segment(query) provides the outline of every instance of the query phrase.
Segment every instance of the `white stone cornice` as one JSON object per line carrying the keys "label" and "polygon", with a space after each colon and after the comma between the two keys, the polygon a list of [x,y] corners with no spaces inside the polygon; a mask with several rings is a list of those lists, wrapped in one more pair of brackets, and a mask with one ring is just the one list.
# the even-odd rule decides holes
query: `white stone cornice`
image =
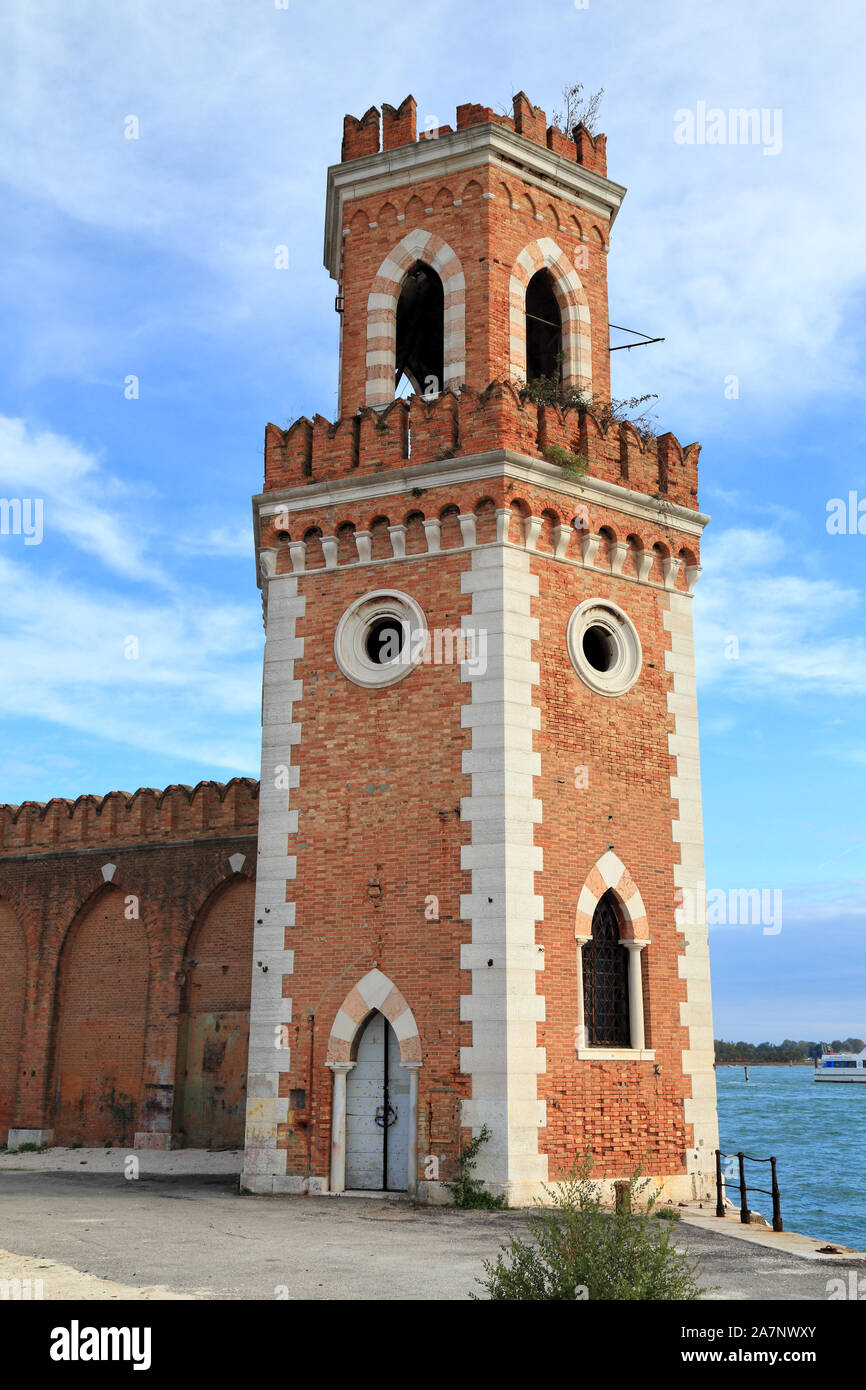
{"label": "white stone cornice", "polygon": [[315,507],[344,505],[391,496],[403,496],[420,486],[429,489],[506,477],[529,485],[541,485],[578,503],[602,506],[634,519],[677,530],[699,538],[710,516],[675,503],[666,502],[590,475],[577,482],[566,477],[560,468],[543,460],[505,449],[394,469],[360,478],[356,474],[261,494],[253,498],[255,538],[259,547],[262,520],[280,514],[289,515]]}
{"label": "white stone cornice", "polygon": [[403,185],[411,185],[487,164],[519,176],[551,195],[571,201],[612,223],[626,194],[626,188],[497,123],[487,122],[456,130],[432,140],[423,140],[328,167],[323,263],[333,278],[339,279],[343,203],[349,200],[381,194]]}

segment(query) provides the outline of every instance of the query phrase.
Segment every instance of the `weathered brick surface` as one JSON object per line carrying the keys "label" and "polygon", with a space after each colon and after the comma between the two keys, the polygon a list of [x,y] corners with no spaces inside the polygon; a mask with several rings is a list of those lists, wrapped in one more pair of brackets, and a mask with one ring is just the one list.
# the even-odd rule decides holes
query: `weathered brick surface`
{"label": "weathered brick surface", "polygon": [[[436,1130],[436,1154],[446,1157],[442,1175],[452,1172],[458,1133],[456,1099],[465,1094],[466,1078],[459,1074],[459,1045],[470,1042],[468,1026],[459,1022],[460,945],[470,934],[460,915],[460,893],[467,891],[468,875],[460,870],[460,845],[466,843],[468,827],[460,820],[460,797],[467,791],[460,760],[469,738],[459,723],[466,692],[456,664],[422,667],[392,687],[374,693],[349,683],[336,666],[332,634],[341,614],[354,598],[377,586],[406,590],[423,606],[430,628],[457,628],[470,605],[460,592],[460,573],[468,566],[465,551],[440,556],[304,576],[300,584],[311,620],[297,623],[305,654],[296,664],[296,678],[303,681],[303,697],[292,712],[303,728],[297,834],[292,843],[297,856],[295,927],[286,929],[286,947],[296,949],[299,968],[286,982],[292,997],[292,1070],[281,1081],[281,1095],[302,1088],[309,1098],[306,1112],[292,1112],[280,1143],[288,1149],[288,1172],[328,1176],[331,1088],[325,1057],[332,1022],[350,989],[373,965],[385,972],[410,1003],[424,1041],[424,1097],[420,1112],[422,1149]],[[428,894],[438,898],[438,922],[424,918]]]}
{"label": "weathered brick surface", "polygon": [[[131,1143],[134,1132],[171,1133],[178,1040],[188,942],[226,886],[237,882],[228,858],[238,853],[246,857],[238,878],[246,885],[255,868],[257,784],[247,779],[224,788],[211,782],[195,788],[81,799],[73,808],[66,802],[0,808],[4,840],[0,860],[0,930],[5,945],[17,938],[24,944],[11,948],[0,994],[0,1070],[5,1082],[2,1142],[9,1127],[57,1129],[60,1141]],[[227,919],[218,930],[216,943],[229,965],[226,983],[233,1004],[249,1009],[252,908],[249,890],[242,904],[236,900],[231,925],[239,940],[226,952]],[[110,884],[102,874],[106,864],[115,865]],[[75,826],[85,838],[74,841]]]}
{"label": "weathered brick surface", "polygon": [[413,396],[409,402],[397,401],[382,411],[370,409],[332,423],[317,416],[313,423],[302,418],[285,431],[269,423],[265,439],[265,491],[275,491],[356,473],[359,478],[387,468],[404,468],[448,457],[505,448],[543,460],[554,445],[585,457],[589,475],[696,510],[699,444],[682,447],[672,434],[642,439],[631,424],[614,422],[603,430],[588,412],[526,402],[510,382],[493,382],[480,394],[466,388],[458,394],[446,392],[430,403]]}
{"label": "weathered brick surface", "polygon": [[574,264],[586,293],[591,319],[594,392],[602,399],[609,396],[608,309],[606,260],[610,231],[606,219],[539,189],[519,176],[480,161],[477,167],[400,186],[374,197],[366,195],[345,205],[342,292],[345,301],[341,391],[342,413],[347,416],[365,405],[367,300],[382,265],[399,241],[415,227],[436,234],[457,254],[465,277],[466,331],[466,384],[480,392],[492,381],[510,377],[509,281],[519,253],[540,238],[551,238]]}
{"label": "weathered brick surface", "polygon": [[[608,1177],[631,1171],[640,1162],[646,1172],[682,1172],[691,1134],[683,1120],[683,1101],[690,1088],[682,1073],[682,1051],[688,1044],[687,1031],[679,1026],[679,1007],[686,993],[676,965],[684,944],[674,920],[675,894],[673,871],[680,849],[671,840],[671,822],[677,812],[668,781],[674,769],[666,739],[674,726],[665,706],[672,679],[663,657],[671,642],[661,622],[669,600],[663,591],[627,583],[604,573],[559,566],[540,558],[533,565],[541,584],[538,598],[541,726],[537,745],[541,753],[540,795],[545,811],[535,839],[544,849],[544,872],[536,876],[546,911],[537,938],[545,944],[545,969],[541,983],[546,999],[546,1023],[539,1026],[539,1040],[547,1049],[547,1073],[540,1088],[548,1102],[548,1124],[541,1141],[553,1171],[563,1172],[584,1146],[603,1159]],[[576,1008],[574,919],[577,899],[591,867],[611,847],[636,877],[652,926],[652,943],[642,954],[646,1039],[656,1062],[579,1062],[575,1055]],[[639,632],[644,658],[643,676],[630,692],[613,700],[593,694],[574,673],[563,638],[569,615],[577,604],[588,598],[609,598],[627,611]]]}

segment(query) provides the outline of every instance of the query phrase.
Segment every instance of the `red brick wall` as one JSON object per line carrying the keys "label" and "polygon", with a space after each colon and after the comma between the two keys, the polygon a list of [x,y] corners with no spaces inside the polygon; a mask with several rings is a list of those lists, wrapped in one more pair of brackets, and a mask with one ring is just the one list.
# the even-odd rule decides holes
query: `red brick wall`
{"label": "red brick wall", "polygon": [[251,878],[232,878],[219,888],[205,907],[191,933],[185,962],[187,969],[183,1006],[185,1011],[200,1013],[249,1010],[250,1002],[254,901],[254,886]]}
{"label": "red brick wall", "polygon": [[[459,1074],[459,1046],[470,1042],[469,1026],[459,1022],[460,944],[470,938],[470,926],[460,919],[460,893],[468,891],[469,875],[460,870],[460,844],[468,842],[470,826],[460,821],[460,799],[469,785],[461,772],[461,755],[470,738],[460,725],[460,708],[469,696],[458,665],[421,666],[393,687],[378,691],[357,687],[345,678],[335,663],[332,635],[340,617],[353,598],[379,587],[403,589],[423,606],[430,628],[457,628],[472,602],[460,592],[460,573],[469,566],[466,552],[300,577],[299,590],[306,598],[306,616],[297,622],[297,636],[304,639],[304,655],[295,662],[295,679],[303,681],[303,697],[293,708],[292,718],[301,722],[300,785],[291,802],[299,808],[299,828],[289,850],[297,855],[295,927],[286,929],[286,947],[297,947],[296,970],[285,982],[292,999],[292,1070],[281,1079],[281,1095],[304,1089],[308,1106],[292,1112],[279,1141],[288,1147],[288,1172],[328,1175],[332,1077],[325,1066],[328,1037],[337,1012],[351,988],[375,965],[392,979],[414,1013],[424,1045],[421,1099],[421,1153],[434,1133],[437,1154],[447,1156],[442,1176],[451,1175],[457,1138],[456,1097],[465,1094],[467,1079]],[[424,920],[427,894],[438,897],[439,921]],[[390,499],[379,508],[394,518]]]}
{"label": "red brick wall", "polygon": [[205,908],[191,934],[184,963],[185,981],[178,1041],[173,1132],[185,1147],[237,1148],[243,1146],[253,940],[254,890],[253,880],[237,877],[220,887]]}
{"label": "red brick wall", "polygon": [[132,1144],[141,1100],[142,1068],[148,1000],[148,948],[141,922],[124,918],[124,896],[118,888],[105,887],[70,929],[61,960],[56,1030],[56,1055],[52,1081],[55,1137],[60,1144],[78,1142],[87,1145],[102,1143]]}
{"label": "red brick wall", "polygon": [[[28,965],[26,990],[17,982],[7,990],[24,1006],[24,1021],[17,1075],[3,1067],[3,1076],[18,1082],[0,1136],[4,1143],[7,1127],[54,1129],[57,1074],[65,1100],[59,1119],[61,1134],[73,1138],[76,1125],[86,1130],[87,1142],[131,1142],[130,1127],[100,1101],[100,1071],[137,1102],[131,1132],[171,1133],[184,964],[191,928],[210,899],[220,917],[219,898],[211,898],[220,885],[234,880],[229,858],[238,853],[247,857],[240,874],[249,901],[254,870],[258,787],[250,778],[224,787],[209,782],[192,790],[183,788],[66,802],[0,808],[0,899],[16,904]],[[247,1009],[251,952],[239,941],[230,975],[233,998],[241,998],[241,955],[247,950]],[[84,1120],[77,1120],[76,1086],[62,1084],[63,1075],[85,1077]],[[128,896],[137,899],[138,920],[116,915]],[[105,888],[104,865],[114,865],[113,887]],[[143,1035],[137,1078],[131,1060]],[[4,954],[22,979],[21,959]],[[123,998],[127,980],[134,981],[132,1000]],[[233,890],[240,916],[245,912],[239,890]],[[8,917],[0,919],[0,931],[9,936]],[[123,999],[122,1017],[114,1012],[117,998]],[[74,843],[72,828],[84,834]]]}
{"label": "red brick wall", "polygon": [[524,182],[517,173],[507,175],[480,162],[477,168],[463,169],[449,177],[399,185],[386,192],[345,203],[343,227],[351,229],[344,239],[342,290],[344,301],[341,414],[348,416],[366,403],[366,301],[382,262],[402,238],[415,227],[435,233],[448,244],[460,260],[466,280],[466,383],[479,392],[492,381],[510,378],[509,281],[518,253],[529,243],[546,236],[552,238],[574,266],[587,295],[591,318],[594,392],[602,399],[609,395],[608,311],[606,257],[609,234],[608,222]]}
{"label": "red brick wall", "polygon": [[[540,1132],[541,1149],[548,1154],[551,1177],[561,1175],[586,1147],[602,1162],[606,1176],[629,1173],[640,1162],[649,1172],[683,1172],[692,1131],[683,1123],[683,1099],[691,1090],[682,1073],[682,1050],[688,1046],[688,1031],[678,1024],[686,983],[678,977],[677,961],[685,941],[675,925],[673,867],[680,857],[670,829],[677,805],[670,799],[670,777],[674,770],[666,739],[674,724],[665,704],[672,682],[663,657],[671,642],[661,623],[668,599],[662,591],[540,559],[532,563],[541,585],[538,598],[540,683],[535,696],[543,715],[536,745],[541,754],[541,776],[535,787],[544,804],[543,822],[536,828],[536,843],[543,847],[544,871],[535,881],[544,899],[544,921],[537,929],[545,948],[545,967],[537,985],[546,997],[546,1022],[539,1026],[539,1043],[546,1048],[547,1072],[538,1091],[547,1101],[548,1128]],[[606,1063],[577,1060],[575,1049],[577,1010],[575,911],[581,888],[592,866],[611,846],[632,874],[647,908],[653,942],[642,953],[647,1048],[655,1049],[655,1062]],[[637,628],[643,651],[643,674],[631,691],[612,699],[592,693],[574,672],[565,643],[565,627],[575,605],[590,597],[608,598],[625,610]],[[576,768],[587,768],[588,787],[576,788]]]}
{"label": "red brick wall", "polygon": [[14,910],[8,902],[0,901],[0,1143],[5,1142],[6,1131],[12,1122],[19,1067],[19,1058],[26,989],[26,956],[24,938]]}

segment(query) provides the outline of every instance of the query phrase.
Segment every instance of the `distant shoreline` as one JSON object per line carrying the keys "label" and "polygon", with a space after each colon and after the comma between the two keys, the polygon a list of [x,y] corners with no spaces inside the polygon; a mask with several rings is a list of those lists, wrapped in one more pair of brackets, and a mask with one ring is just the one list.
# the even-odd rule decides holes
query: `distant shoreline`
{"label": "distant shoreline", "polygon": [[796,1067],[800,1066],[813,1067],[815,1062],[811,1059],[803,1059],[799,1061],[762,1061],[751,1060],[715,1062],[715,1068],[732,1067],[736,1068],[745,1067],[754,1067],[771,1066]]}

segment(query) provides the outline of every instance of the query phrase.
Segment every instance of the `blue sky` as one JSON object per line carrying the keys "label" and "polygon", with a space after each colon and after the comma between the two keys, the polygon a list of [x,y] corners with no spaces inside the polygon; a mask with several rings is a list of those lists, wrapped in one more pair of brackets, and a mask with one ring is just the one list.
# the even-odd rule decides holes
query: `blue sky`
{"label": "blue sky", "polygon": [[[0,798],[10,802],[256,773],[262,631],[251,549],[250,495],[260,487],[263,424],[335,411],[337,329],[333,286],[321,264],[325,167],[338,159],[343,114],[415,94],[421,122],[452,123],[458,102],[506,105],[519,88],[550,113],[565,82],[603,89],[610,176],[629,187],[609,255],[611,320],[666,339],[664,344],[613,356],[615,395],[657,392],[660,426],[702,444],[701,505],[712,514],[696,601],[708,888],[782,890],[783,930],[724,925],[711,932],[716,1035],[750,1039],[866,1035],[866,735],[865,534],[827,534],[829,499],[866,496],[863,411],[866,278],[864,19],[860,4],[632,3],[439,4],[424,17],[372,0],[361,6],[270,0],[174,0],[170,6],[117,0],[7,0],[0,59],[0,496],[44,498],[43,543],[0,535]],[[782,146],[677,144],[675,113],[698,106],[782,111]],[[289,247],[289,270],[274,269],[274,246]],[[127,116],[139,118],[139,139],[124,138]],[[138,400],[124,396],[127,377],[139,378]]]}

